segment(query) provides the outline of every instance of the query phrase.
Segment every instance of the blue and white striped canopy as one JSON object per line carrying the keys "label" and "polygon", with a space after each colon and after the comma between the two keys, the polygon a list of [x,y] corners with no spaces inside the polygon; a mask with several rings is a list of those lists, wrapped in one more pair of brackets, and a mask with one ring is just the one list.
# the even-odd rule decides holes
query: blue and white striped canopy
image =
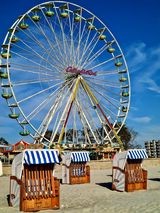
{"label": "blue and white striped canopy", "polygon": [[89,152],[72,152],[71,155],[71,162],[85,162],[90,161]]}
{"label": "blue and white striped canopy", "polygon": [[33,150],[33,149],[31,150],[25,150],[24,157],[24,164],[29,164],[27,165],[36,164],[42,164],[55,163],[59,163],[58,152],[58,150],[53,150],[37,149]]}
{"label": "blue and white striped canopy", "polygon": [[129,159],[143,159],[148,158],[147,154],[145,149],[135,149],[131,150],[128,150],[127,157]]}

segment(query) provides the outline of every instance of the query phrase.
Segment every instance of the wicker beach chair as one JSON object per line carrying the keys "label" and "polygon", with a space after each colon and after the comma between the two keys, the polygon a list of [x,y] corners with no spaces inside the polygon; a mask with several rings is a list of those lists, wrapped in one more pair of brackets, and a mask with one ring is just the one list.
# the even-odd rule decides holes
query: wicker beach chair
{"label": "wicker beach chair", "polygon": [[88,164],[87,166],[87,162],[90,161],[89,152],[83,151],[77,151],[73,152],[64,152],[62,156],[62,183],[71,184],[75,184],[90,183],[90,168]]}
{"label": "wicker beach chair", "polygon": [[40,210],[45,209],[57,209],[60,207],[59,194],[59,181],[54,175],[54,168],[56,163],[59,163],[58,150],[36,149],[25,150],[14,158],[12,165],[12,174],[10,177],[10,205],[15,207],[19,206],[20,211],[31,212]]}
{"label": "wicker beach chair", "polygon": [[147,189],[147,172],[142,166],[143,159],[144,159],[148,157],[145,150],[143,149],[132,149],[130,150],[118,153],[114,156],[113,162],[112,173],[112,188],[113,190],[130,192],[136,190]]}

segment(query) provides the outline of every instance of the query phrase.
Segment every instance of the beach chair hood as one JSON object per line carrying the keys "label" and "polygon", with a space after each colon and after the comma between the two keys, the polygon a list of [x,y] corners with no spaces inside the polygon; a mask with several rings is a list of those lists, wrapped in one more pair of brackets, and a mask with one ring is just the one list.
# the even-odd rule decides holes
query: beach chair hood
{"label": "beach chair hood", "polygon": [[90,161],[89,152],[85,151],[76,151],[72,152],[64,152],[62,156],[63,165],[64,164],[68,166],[72,163],[70,162],[76,162],[74,163],[82,162],[86,162]]}
{"label": "beach chair hood", "polygon": [[24,166],[24,164],[30,165],[35,164],[42,164],[55,163],[53,164],[59,163],[59,159],[58,154],[59,156],[59,151],[54,149],[26,149],[21,153],[15,156],[15,157],[12,164],[12,175],[17,177],[19,180],[21,177]]}

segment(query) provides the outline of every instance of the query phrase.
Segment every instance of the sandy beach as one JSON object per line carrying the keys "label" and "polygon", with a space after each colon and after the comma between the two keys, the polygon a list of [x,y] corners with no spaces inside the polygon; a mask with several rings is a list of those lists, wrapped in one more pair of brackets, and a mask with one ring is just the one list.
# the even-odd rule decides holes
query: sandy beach
{"label": "sandy beach", "polygon": [[[111,166],[111,162],[90,162],[91,172],[91,184],[71,185],[60,185],[60,210],[51,210],[39,211],[46,213],[52,212],[61,213],[61,212],[68,213],[103,213],[107,212],[112,213],[120,212],[127,213],[137,213],[141,212],[148,213],[160,213],[160,204],[159,200],[160,194],[160,163],[158,159],[157,161],[151,160],[146,160],[143,167],[148,170],[148,189],[131,192],[119,192],[111,190],[111,186],[112,176],[111,178],[112,171]],[[0,213],[14,213],[19,212],[18,208],[9,207],[7,201],[7,195],[9,192],[9,174],[4,176],[0,177]],[[61,171],[60,166],[56,168],[55,176],[61,179]]]}

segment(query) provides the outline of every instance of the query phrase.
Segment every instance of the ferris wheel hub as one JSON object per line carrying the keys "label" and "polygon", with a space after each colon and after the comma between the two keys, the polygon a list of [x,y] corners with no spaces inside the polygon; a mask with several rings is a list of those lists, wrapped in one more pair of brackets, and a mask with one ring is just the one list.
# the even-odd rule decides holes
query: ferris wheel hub
{"label": "ferris wheel hub", "polygon": [[87,75],[96,76],[97,72],[94,72],[91,70],[80,69],[70,66],[68,68],[67,66],[66,72],[69,73],[77,74],[80,75],[78,74],[83,75],[81,74]]}

